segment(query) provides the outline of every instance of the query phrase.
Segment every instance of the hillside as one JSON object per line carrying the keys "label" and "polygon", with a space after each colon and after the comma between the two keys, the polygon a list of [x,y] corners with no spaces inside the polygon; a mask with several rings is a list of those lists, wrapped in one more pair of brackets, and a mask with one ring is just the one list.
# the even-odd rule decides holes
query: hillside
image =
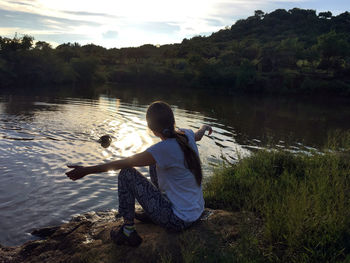
{"label": "hillside", "polygon": [[56,85],[67,84],[86,87],[98,83],[128,83],[160,85],[170,84],[184,87],[188,86],[230,93],[239,92],[265,94],[296,94],[350,96],[350,12],[345,12],[334,17],[330,12],[317,13],[313,10],[306,10],[295,8],[290,10],[279,9],[267,14],[258,9],[253,16],[238,21],[229,28],[218,31],[207,37],[199,36],[183,40],[181,44],[172,44],[160,46],[146,45],[136,48],[107,49],[91,44],[82,46],[77,43],[68,43],[60,45],[54,49],[45,41],[34,42],[32,37],[26,36],[19,38],[0,38],[0,75],[1,87],[25,86],[29,88],[39,84]]}

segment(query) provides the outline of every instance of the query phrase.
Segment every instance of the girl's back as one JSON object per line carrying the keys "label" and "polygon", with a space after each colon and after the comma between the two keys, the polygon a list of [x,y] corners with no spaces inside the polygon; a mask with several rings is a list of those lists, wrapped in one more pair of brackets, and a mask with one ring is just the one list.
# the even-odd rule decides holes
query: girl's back
{"label": "girl's back", "polygon": [[[175,138],[169,138],[152,146],[146,150],[150,153],[156,161],[159,189],[165,193],[168,199],[172,202],[175,214],[185,221],[190,222],[196,220],[202,214],[204,207],[204,203],[201,186],[198,185],[193,174],[191,172],[185,165],[184,153],[183,152]],[[188,138],[188,142],[192,149],[198,154],[198,150],[196,145],[193,131],[184,129],[182,130]]]}

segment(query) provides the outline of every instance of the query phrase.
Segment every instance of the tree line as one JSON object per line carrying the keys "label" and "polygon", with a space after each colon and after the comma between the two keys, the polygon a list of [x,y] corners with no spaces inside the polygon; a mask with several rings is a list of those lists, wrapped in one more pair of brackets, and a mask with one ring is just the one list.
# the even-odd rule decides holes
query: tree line
{"label": "tree line", "polygon": [[0,87],[14,89],[19,86],[30,89],[34,86],[56,85],[93,86],[97,83],[121,83],[179,85],[230,93],[241,92],[249,93],[296,94],[329,94],[341,96],[350,96],[350,12],[345,12],[334,17],[331,12],[321,12],[317,14],[315,10],[308,10],[296,8],[290,10],[278,9],[269,14],[257,9],[253,16],[238,21],[233,25],[208,36],[196,36],[190,39],[184,39],[182,43],[157,46],[148,44],[135,48],[106,48],[92,44],[82,46],[77,43],[66,43],[53,48],[45,41],[34,42],[34,38],[28,35],[12,38],[0,37]]}

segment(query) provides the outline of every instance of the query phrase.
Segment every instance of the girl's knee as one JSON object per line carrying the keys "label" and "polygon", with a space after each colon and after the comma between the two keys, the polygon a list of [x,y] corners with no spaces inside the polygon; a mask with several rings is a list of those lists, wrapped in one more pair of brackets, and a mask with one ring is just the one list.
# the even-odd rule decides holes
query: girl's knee
{"label": "girl's knee", "polygon": [[121,176],[133,174],[137,171],[136,170],[135,168],[124,168],[120,170],[119,176]]}
{"label": "girl's knee", "polygon": [[134,168],[124,168],[122,169],[121,169],[119,174],[118,176],[118,180],[129,180],[133,178],[133,176],[134,178],[136,173],[137,175],[137,170]]}

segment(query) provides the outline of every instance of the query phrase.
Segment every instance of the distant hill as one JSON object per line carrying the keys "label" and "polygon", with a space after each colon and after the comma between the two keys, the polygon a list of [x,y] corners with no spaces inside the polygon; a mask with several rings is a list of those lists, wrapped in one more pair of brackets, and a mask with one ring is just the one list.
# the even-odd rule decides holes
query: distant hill
{"label": "distant hill", "polygon": [[207,37],[199,36],[183,40],[181,44],[164,45],[159,47],[147,44],[137,48],[106,49],[92,44],[81,46],[77,43],[65,43],[53,50],[47,42],[39,41],[33,47],[33,39],[28,36],[18,39],[0,38],[0,78],[2,86],[25,85],[29,86],[39,83],[61,84],[66,83],[82,86],[90,86],[95,82],[159,84],[176,85],[184,88],[188,86],[230,93],[239,92],[265,94],[296,94],[350,96],[350,12],[345,12],[336,16],[329,12],[321,12],[317,14],[315,10],[307,10],[296,8],[290,10],[278,9],[269,14],[257,9],[253,16],[238,21],[229,28],[218,31]]}

